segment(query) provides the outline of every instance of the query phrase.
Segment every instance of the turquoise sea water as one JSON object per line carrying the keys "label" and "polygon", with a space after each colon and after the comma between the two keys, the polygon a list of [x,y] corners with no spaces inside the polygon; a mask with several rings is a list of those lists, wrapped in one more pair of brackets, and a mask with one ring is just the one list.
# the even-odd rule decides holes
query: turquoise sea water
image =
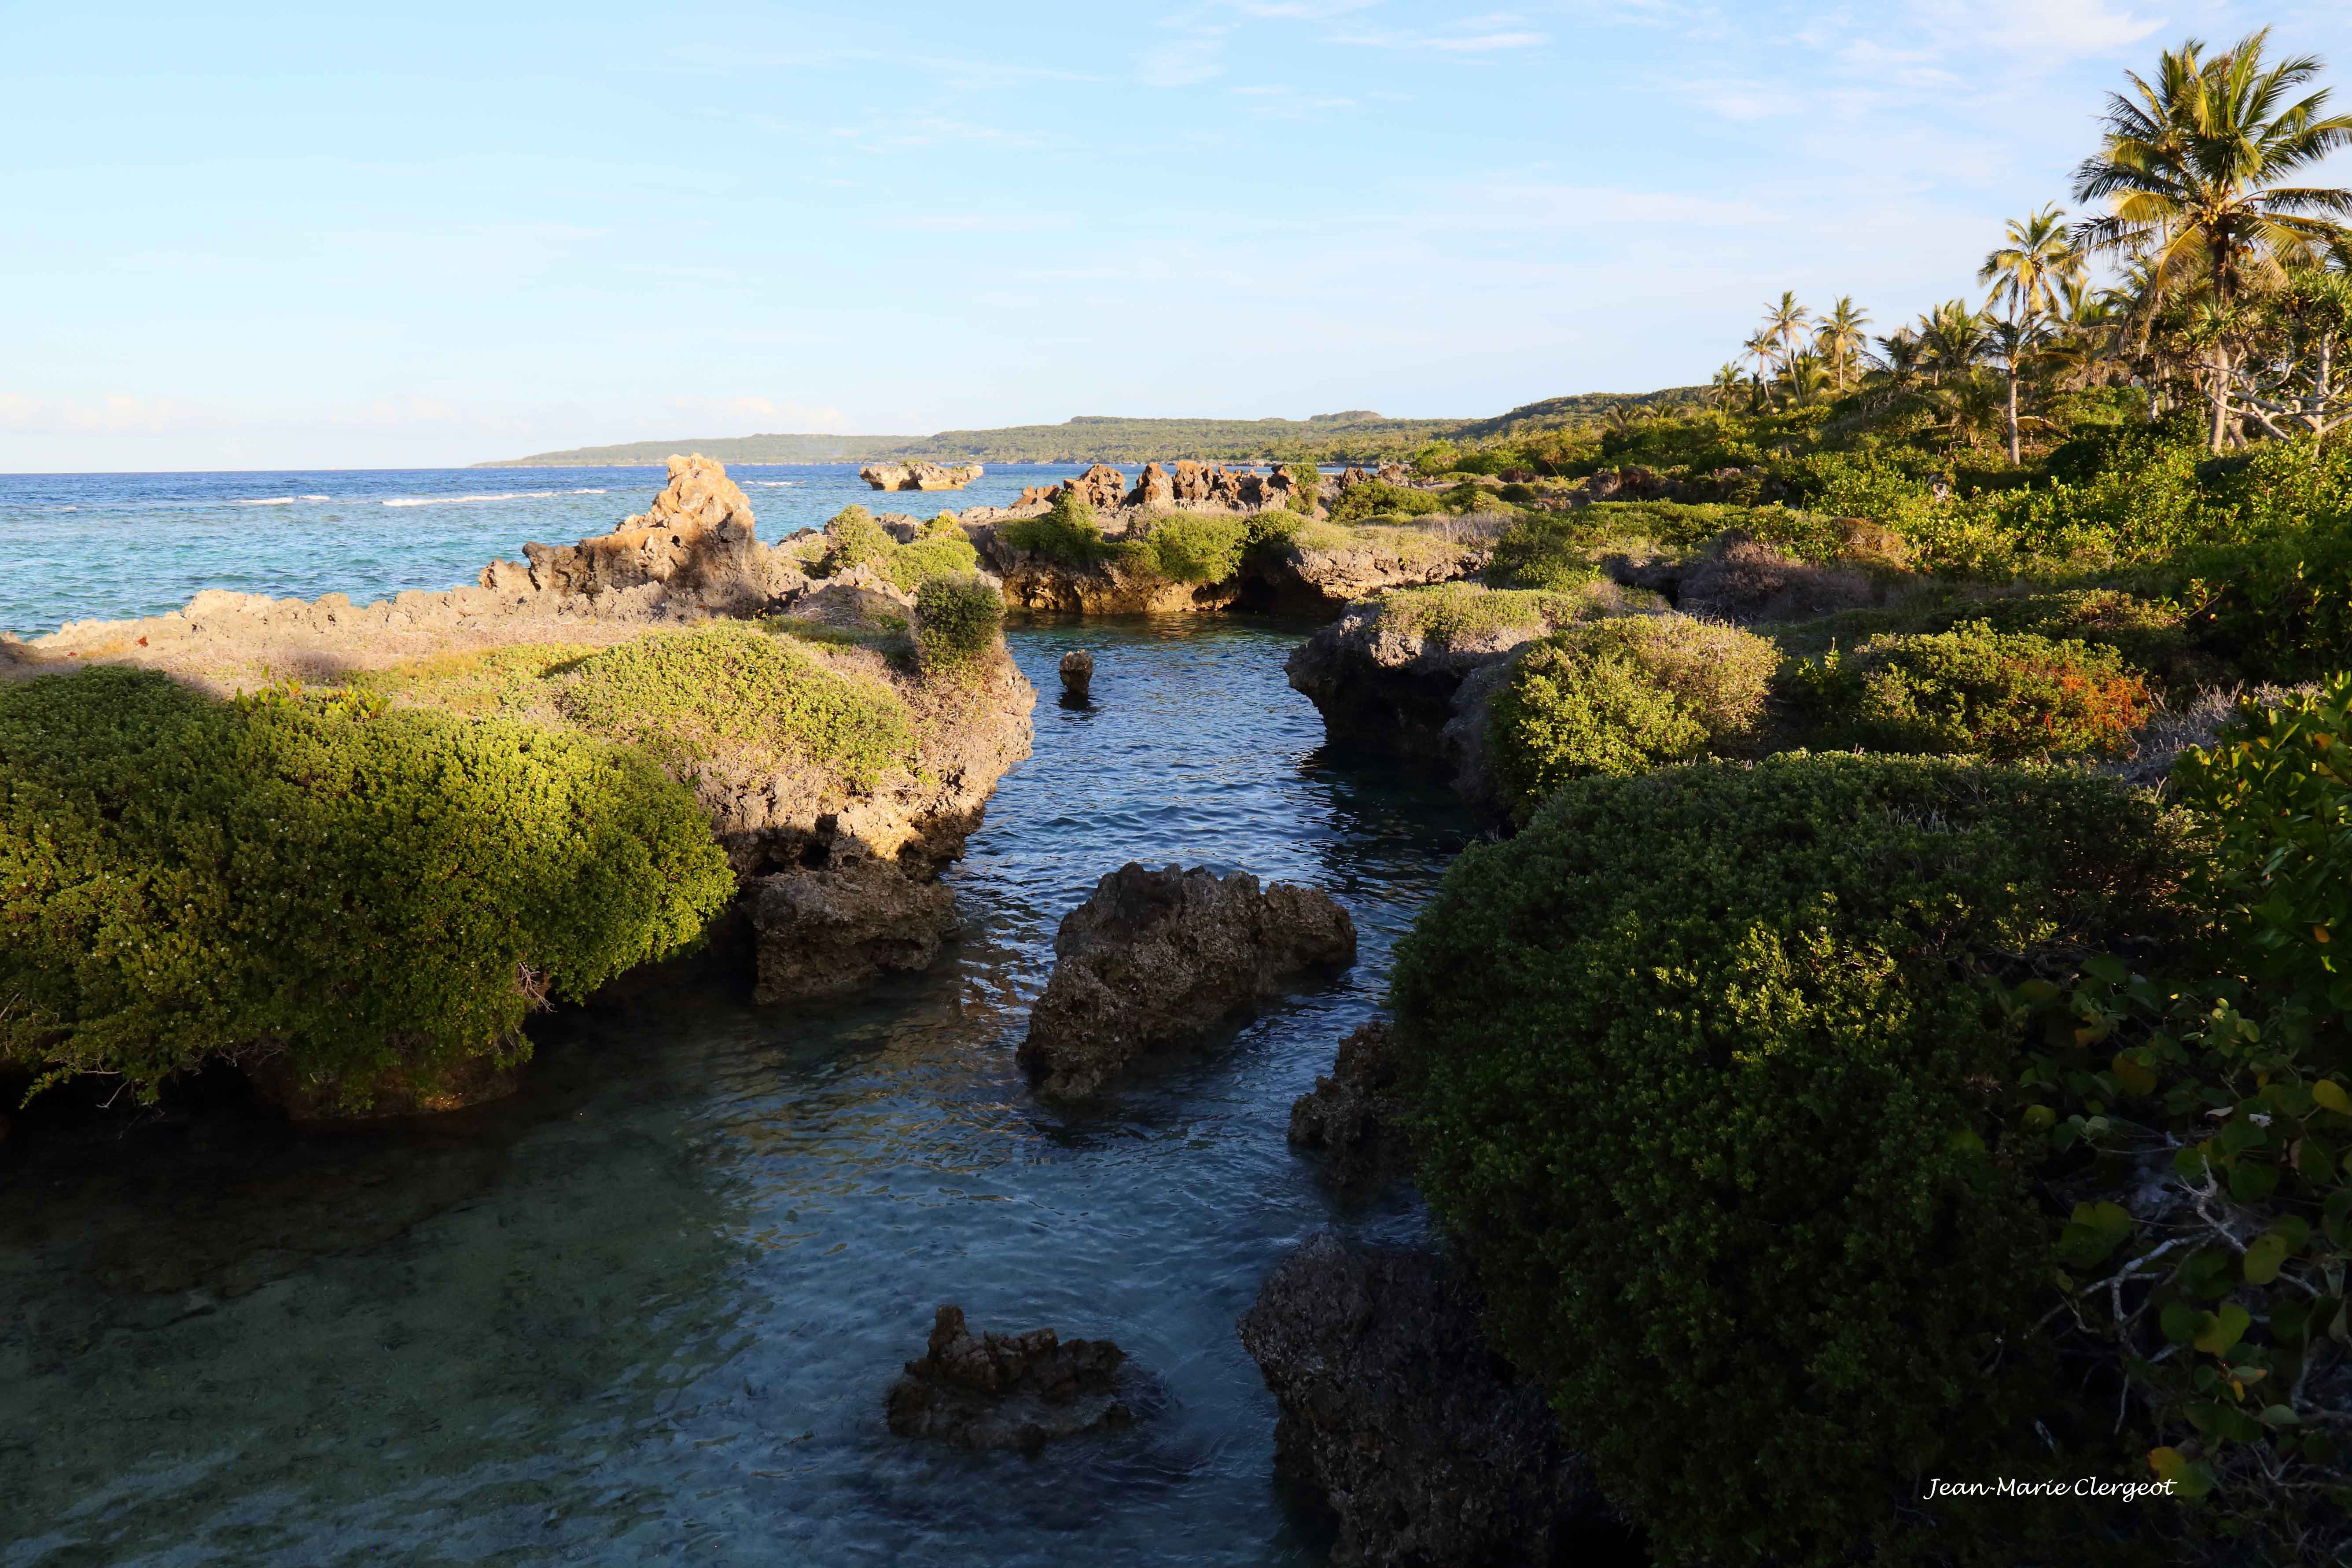
{"label": "turquoise sea water", "polygon": [[[1228,618],[1014,626],[1013,651],[1041,690],[1034,755],[1006,776],[951,880],[963,929],[937,965],[842,1006],[754,1007],[739,982],[715,982],[549,1020],[522,1095],[419,1125],[336,1134],[293,1131],[226,1093],[142,1117],[28,1125],[0,1157],[0,1568],[380,1563],[843,1564],[1313,1564],[1322,1549],[1275,1487],[1272,1405],[1233,1325],[1283,1253],[1326,1224],[1382,1239],[1421,1234],[1410,1199],[1344,1205],[1284,1142],[1287,1109],[1378,1000],[1391,946],[1470,830],[1445,793],[1323,751],[1321,721],[1280,668],[1305,627]],[[1351,910],[1363,939],[1357,965],[1243,1027],[1150,1065],[1081,1111],[1038,1103],[1013,1059],[1059,916],[1128,858],[1234,868],[1326,887]],[[883,1426],[883,1393],[947,1300],[981,1326],[1115,1338],[1154,1388],[1134,1429],[1067,1440],[1034,1462],[902,1442]],[[401,558],[397,525],[356,510],[390,560],[473,559],[439,521]],[[1057,706],[1054,665],[1072,647],[1097,657],[1092,708]],[[289,583],[283,552],[244,562],[255,587],[303,593],[342,584],[324,551],[315,578]],[[79,586],[112,615],[185,596],[126,583]],[[15,602],[56,619],[60,589],[16,583]]]}
{"label": "turquoise sea water", "polygon": [[[567,544],[644,510],[667,481],[662,468],[567,468],[0,476],[0,630],[34,637],[69,620],[141,616],[173,609],[205,587],[308,598],[341,591],[362,604],[406,589],[441,590],[471,582],[490,559],[519,559],[525,540]],[[978,504],[1009,505],[1025,486],[1054,482],[1078,470],[1070,465],[996,465],[962,491],[880,494],[856,478],[856,465],[735,466],[729,472],[746,491],[764,540],[818,524],[850,501],[922,517]]]}

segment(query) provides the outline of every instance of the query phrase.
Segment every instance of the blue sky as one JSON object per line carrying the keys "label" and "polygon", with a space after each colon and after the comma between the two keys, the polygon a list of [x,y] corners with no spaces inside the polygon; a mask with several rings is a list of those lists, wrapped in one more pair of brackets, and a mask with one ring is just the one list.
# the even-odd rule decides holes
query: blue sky
{"label": "blue sky", "polygon": [[1783,287],[1815,303],[1851,291],[1884,326],[1965,290],[2003,219],[2063,195],[2108,88],[2189,33],[2221,42],[2267,22],[2283,47],[2324,54],[2352,98],[2352,7],[2110,0],[1886,0],[1849,6],[1631,0],[1493,7],[1418,0],[1219,0],[1195,5],[405,5],[400,8],[0,4],[0,135],[8,150],[0,470],[451,465],[573,444],[804,429],[908,433],[1101,414],[1257,416],[1370,407],[1392,415],[1484,415],[1545,395],[1703,381]]}

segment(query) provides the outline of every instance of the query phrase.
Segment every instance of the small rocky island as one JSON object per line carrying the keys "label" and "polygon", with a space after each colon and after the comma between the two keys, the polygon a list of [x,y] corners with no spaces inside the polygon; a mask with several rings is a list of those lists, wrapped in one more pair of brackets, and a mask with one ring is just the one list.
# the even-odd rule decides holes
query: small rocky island
{"label": "small rocky island", "polygon": [[1012,1447],[1034,1458],[1051,1440],[1091,1430],[1132,1425],[1136,1412],[1117,1394],[1125,1353],[1112,1341],[1060,1340],[1055,1329],[1042,1328],[1017,1334],[971,1332],[959,1306],[940,1306],[924,1357],[909,1362],[887,1395],[887,1422],[891,1432],[900,1436],[934,1438],[971,1449]]}
{"label": "small rocky island", "polygon": [[869,464],[861,468],[859,477],[877,491],[923,491],[960,489],[983,476],[984,466],[974,464],[949,467],[928,461],[919,461],[908,464]]}
{"label": "small rocky island", "polygon": [[1055,963],[1046,990],[1034,1006],[1019,1059],[1041,1079],[1042,1095],[1073,1100],[1093,1094],[1134,1057],[1199,1034],[1271,998],[1302,970],[1343,966],[1355,957],[1357,935],[1348,911],[1319,889],[1276,882],[1261,889],[1256,878],[1239,871],[1222,878],[1205,868],[1150,869],[1133,863],[1102,878],[1091,897],[1062,921],[1055,943]]}

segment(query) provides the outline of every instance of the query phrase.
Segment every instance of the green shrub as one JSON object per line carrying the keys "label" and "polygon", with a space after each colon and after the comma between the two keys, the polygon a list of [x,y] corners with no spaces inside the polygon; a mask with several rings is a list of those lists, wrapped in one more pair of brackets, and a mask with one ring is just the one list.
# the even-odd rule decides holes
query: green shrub
{"label": "green shrub", "polygon": [[825,523],[824,530],[824,549],[819,562],[817,575],[836,576],[861,564],[883,563],[894,548],[896,543],[865,506],[853,504],[844,508]]}
{"label": "green shrub", "polygon": [[1237,574],[1245,549],[1252,541],[1251,518],[1180,512],[1159,521],[1132,545],[1132,559],[1172,583],[1206,584],[1227,581]]}
{"label": "green shrub", "polygon": [[566,719],[592,733],[640,744],[682,773],[707,761],[722,761],[761,772],[809,763],[825,769],[855,789],[871,788],[884,772],[915,765],[916,743],[911,719],[900,699],[886,686],[841,675],[792,644],[738,624],[716,624],[684,632],[656,633],[594,653],[556,679],[556,705]]}
{"label": "green shrub", "polygon": [[2177,666],[2190,650],[2183,613],[2175,605],[2147,600],[2116,589],[2078,589],[1968,602],[1931,620],[1922,630],[1947,630],[1971,619],[1982,620],[1999,632],[2033,635],[2054,640],[2076,640],[2114,648],[2127,665],[2144,670],[2161,670]]}
{"label": "green shrub", "polygon": [[1878,752],[1978,754],[2000,760],[2126,751],[2150,710],[2147,685],[2114,648],[2022,633],[2003,633],[1975,620],[1941,634],[1877,635],[1850,655],[1798,667],[1799,684],[1833,742]]}
{"label": "green shrub", "polygon": [[824,525],[823,552],[812,568],[815,576],[835,576],[863,565],[871,566],[902,592],[910,592],[929,577],[970,572],[978,566],[978,554],[951,515],[945,512],[923,526],[914,541],[901,545],[862,505],[846,506]]}
{"label": "green shrub", "polygon": [[1315,513],[1323,484],[1323,477],[1318,466],[1309,460],[1281,464],[1279,469],[1290,479],[1291,486],[1286,505],[1288,510],[1310,516]]}
{"label": "green shrub", "polygon": [[1378,600],[1381,626],[1407,637],[1421,639],[1441,648],[1466,648],[1475,645],[1490,645],[1515,633],[1531,637],[1587,618],[1658,605],[1656,596],[1619,590],[1613,584],[1594,583],[1574,591],[1490,590],[1471,583],[1457,582],[1390,590]]}
{"label": "green shrub", "polygon": [[905,545],[893,543],[883,565],[891,582],[902,591],[913,592],[928,579],[972,573],[980,563],[977,551],[959,529],[956,532],[922,536]]}
{"label": "green shrub", "polygon": [[1328,518],[1335,522],[1359,521],[1373,516],[1410,517],[1432,515],[1452,510],[1445,499],[1424,490],[1399,487],[1377,479],[1368,479],[1340,490],[1328,506]]}
{"label": "green shrub", "polygon": [[0,1055],[43,1070],[118,1074],[141,1095],[212,1056],[285,1051],[304,1075],[339,1080],[350,1109],[362,1109],[372,1079],[394,1066],[428,1083],[473,1057],[516,1060],[529,1052],[519,1026],[539,994],[581,997],[624,970],[677,951],[732,897],[734,879],[692,795],[637,752],[541,726],[390,709],[376,698],[305,699],[277,693],[220,704],[155,674],[106,667],[0,688]]}
{"label": "green shrub", "polygon": [[[1967,1561],[1970,1518],[1921,1500],[1923,1479],[2130,1474],[2102,1447],[2113,1405],[2076,1420],[2032,1334],[2054,1236],[2017,1169],[1987,1157],[2016,1060],[2014,1037],[1977,976],[2123,937],[2168,937],[2179,858],[2150,799],[2076,770],[1787,752],[1749,767],[1719,763],[1569,784],[1512,840],[1467,849],[1398,949],[1391,986],[1421,1187],[1478,1273],[1498,1349],[1544,1384],[1608,1491],[1671,1560],[1804,1564],[1901,1561],[1898,1514],[1930,1525],[1929,1554]],[[1996,1525],[2056,1515],[2003,1500]]]}
{"label": "green shrub", "polygon": [[1516,820],[1523,822],[1561,784],[1581,776],[1633,773],[1744,744],[1760,719],[1780,654],[1769,641],[1737,628],[1675,615],[1610,620],[1557,634],[1522,656],[1491,701],[1488,750],[1504,801]]}
{"label": "green shrub", "polygon": [[2337,771],[2352,735],[2352,677],[2336,676],[2322,691],[2290,694],[2273,708],[2247,702],[2210,749],[2188,751],[2174,767],[2173,794],[2211,837],[2213,865],[2193,886],[2197,906],[2215,918],[2206,948],[2158,963],[2101,953],[1998,993],[2024,1055],[2001,1147],[2073,1210],[2053,1257],[2071,1352],[2125,1387],[2114,1417],[2126,1443],[2192,1499],[2214,1563],[2341,1561],[2352,1541],[2342,1481],[2347,1452],[2336,1419],[2347,1338],[2341,1283],[2352,1260],[2352,1173],[2341,1155],[2352,1140],[2352,989],[2335,953],[2352,921],[2352,792]]}
{"label": "green shrub", "polygon": [[1494,498],[1486,489],[1472,480],[1465,479],[1445,490],[1439,498],[1444,510],[1457,513],[1467,513],[1492,506]]}
{"label": "green shrub", "polygon": [[916,589],[914,636],[921,664],[927,670],[944,669],[968,665],[998,645],[1004,611],[1003,597],[991,583],[975,574],[931,577]]}
{"label": "green shrub", "polygon": [[1090,502],[1066,487],[1055,498],[1047,512],[1035,518],[1015,520],[1002,525],[1000,537],[1015,549],[1042,554],[1064,564],[1082,566],[1097,563],[1111,552],[1111,546],[1103,534]]}

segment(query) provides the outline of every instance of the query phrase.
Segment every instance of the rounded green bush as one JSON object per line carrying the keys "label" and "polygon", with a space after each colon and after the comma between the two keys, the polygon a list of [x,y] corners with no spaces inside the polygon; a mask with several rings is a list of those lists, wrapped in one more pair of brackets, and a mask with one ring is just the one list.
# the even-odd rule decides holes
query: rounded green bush
{"label": "rounded green bush", "polygon": [[1227,581],[1238,573],[1244,550],[1252,542],[1251,519],[1181,512],[1159,521],[1137,543],[1137,557],[1160,575],[1178,584],[1211,584]]}
{"label": "rounded green bush", "polygon": [[141,1094],[211,1057],[284,1052],[304,1075],[341,1082],[348,1101],[393,1067],[426,1080],[475,1057],[518,1060],[529,1051],[519,1026],[540,995],[582,996],[625,970],[677,951],[731,898],[735,880],[693,795],[640,752],[539,726],[386,709],[368,699],[266,696],[217,703],[152,673],[105,667],[0,688],[0,1055],[46,1071],[118,1074]]}
{"label": "rounded green bush", "polygon": [[1000,538],[1015,549],[1039,553],[1066,565],[1087,565],[1101,560],[1110,550],[1090,503],[1072,489],[1064,486],[1055,497],[1046,512],[1037,517],[1015,520],[1001,525]]}
{"label": "rounded green bush", "polygon": [[1002,595],[985,579],[974,574],[932,578],[923,583],[916,593],[914,635],[921,662],[927,669],[965,666],[987,654],[999,642],[1004,609]]}
{"label": "rounded green bush", "polygon": [[885,684],[842,675],[786,641],[738,624],[712,624],[687,631],[649,634],[591,655],[557,678],[555,704],[566,720],[595,734],[642,745],[680,773],[705,761],[723,761],[762,772],[803,763],[826,769],[851,789],[869,789],[886,771],[914,767],[918,742],[906,704]]}
{"label": "rounded green bush", "polygon": [[817,569],[820,575],[838,575],[864,563],[884,562],[896,543],[866,507],[851,503],[826,522],[824,529],[824,550]]}
{"label": "rounded green bush", "polygon": [[2150,711],[2147,684],[2115,648],[2023,633],[2004,633],[1979,620],[1943,633],[1875,636],[1850,655],[1803,667],[1798,679],[1834,743],[1892,752],[1974,754],[2002,760],[2125,751]]}
{"label": "rounded green bush", "polygon": [[[2169,940],[2179,857],[2148,798],[2080,771],[1958,761],[1784,753],[1750,767],[1720,763],[1570,784],[1513,839],[1467,850],[1398,949],[1391,993],[1422,1188],[1478,1273],[1499,1349],[1549,1390],[1572,1441],[1593,1455],[1606,1489],[1676,1560],[1800,1564],[1903,1560],[1889,1538],[1901,1513],[1935,1522],[1937,1552],[1959,1561],[1968,1524],[1920,1500],[1922,1479],[2084,1474],[2107,1422],[2072,1427],[2031,1333],[2057,1231],[1996,1145],[2019,1047],[1979,976],[2125,938]],[[2062,1447],[2053,1458],[2033,1426],[2040,1417]]]}
{"label": "rounded green bush", "polygon": [[1516,820],[1525,821],[1561,784],[1591,774],[1626,774],[1740,745],[1749,737],[1760,717],[1780,655],[1769,641],[1735,627],[1680,616],[1617,617],[1559,633],[1524,653],[1491,701],[1488,726],[1489,752],[1504,800]]}
{"label": "rounded green bush", "polygon": [[1424,490],[1396,486],[1381,480],[1364,480],[1340,490],[1329,505],[1328,519],[1335,522],[1359,521],[1375,516],[1406,517],[1432,515],[1450,510],[1446,499]]}

